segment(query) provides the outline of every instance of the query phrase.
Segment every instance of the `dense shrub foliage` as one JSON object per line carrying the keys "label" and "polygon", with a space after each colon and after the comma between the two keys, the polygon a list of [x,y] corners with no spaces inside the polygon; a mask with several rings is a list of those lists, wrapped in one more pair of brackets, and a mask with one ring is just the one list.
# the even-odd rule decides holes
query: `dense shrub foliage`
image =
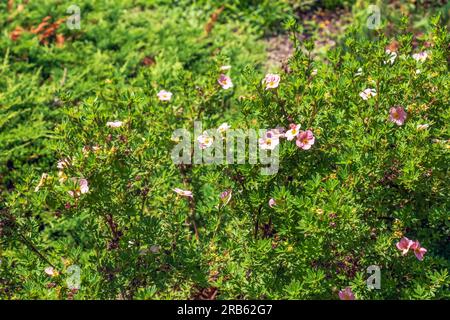
{"label": "dense shrub foliage", "polygon": [[[224,299],[449,299],[449,178],[450,124],[448,61],[449,35],[439,16],[430,22],[430,30],[418,39],[408,29],[406,18],[398,24],[395,34],[386,36],[383,30],[366,30],[363,23],[350,27],[340,44],[322,59],[314,57],[314,41],[298,42],[298,25],[292,18],[285,23],[296,51],[281,70],[261,70],[264,54],[258,37],[278,23],[292,8],[267,1],[259,7],[267,18],[242,20],[245,2],[235,1],[222,9],[207,0],[203,3],[212,15],[205,15],[199,4],[181,0],[179,7],[141,1],[124,1],[112,9],[108,2],[99,1],[99,7],[85,3],[81,10],[88,16],[81,31],[58,29],[66,40],[62,45],[56,34],[41,44],[35,33],[23,31],[15,41],[8,35],[0,38],[3,63],[0,67],[2,191],[0,195],[0,297],[6,299],[34,298],[55,299],[185,299],[202,297]],[[271,129],[271,143],[279,152],[279,169],[274,175],[261,175],[262,164],[175,164],[170,154],[179,141],[172,134],[180,128],[193,133],[195,121],[200,121],[204,129],[225,128],[221,134],[226,143],[230,129]],[[26,8],[32,14],[1,25],[11,31],[20,25],[23,29],[37,25],[50,10],[50,0]],[[379,266],[382,281],[379,289],[367,288],[368,266]],[[214,148],[203,135],[193,137],[192,147]],[[69,280],[77,275],[73,267],[79,268],[80,284],[74,289]],[[55,11],[54,20],[65,15],[63,6]],[[259,141],[261,148],[267,148],[268,139]],[[339,1],[326,1],[331,8]]]}

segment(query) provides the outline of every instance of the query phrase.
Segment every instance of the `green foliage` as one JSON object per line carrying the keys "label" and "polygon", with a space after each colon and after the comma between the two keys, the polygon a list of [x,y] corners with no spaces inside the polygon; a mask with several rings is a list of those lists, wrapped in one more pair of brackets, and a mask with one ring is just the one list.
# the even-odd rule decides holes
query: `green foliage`
{"label": "green foliage", "polygon": [[[219,6],[213,1],[179,1],[176,6],[166,1],[121,1],[112,6],[108,0],[82,4],[82,30],[69,30],[60,25],[66,41],[61,48],[53,41],[41,45],[35,35],[26,32],[14,42],[6,33],[0,39],[0,108],[0,159],[3,190],[0,194],[0,297],[6,299],[186,299],[214,291],[217,299],[338,299],[338,290],[350,286],[358,299],[449,299],[449,151],[448,32],[439,19],[432,19],[432,30],[417,41],[405,27],[392,36],[353,25],[338,47],[328,52],[324,60],[314,59],[314,41],[294,41],[295,52],[282,72],[279,87],[267,90],[262,86],[264,50],[258,37],[285,18],[286,4],[233,1],[226,5],[209,31],[205,29]],[[261,175],[261,164],[176,165],[169,156],[176,143],[171,134],[181,127],[191,132],[197,119],[208,130],[226,122],[234,129],[289,127],[293,123],[313,132],[316,141],[308,151],[298,148],[294,141],[281,140],[279,147],[279,171],[273,175]],[[26,6],[24,13],[1,25],[10,32],[17,26],[37,26],[53,5],[52,0]],[[428,250],[421,262],[411,252],[403,257],[395,245],[403,235],[418,241]],[[381,289],[368,289],[366,268],[374,264],[381,268]],[[224,91],[217,82],[223,65],[233,66],[228,72],[235,86]],[[406,121],[398,126],[388,119],[392,106],[402,106],[407,113]],[[70,289],[67,280],[73,276],[72,266],[80,267],[80,289]],[[385,48],[395,40],[398,44],[397,56],[391,64]],[[368,87],[376,89],[376,96],[364,101],[359,94]],[[156,94],[163,89],[173,92],[171,101],[160,101]],[[419,63],[411,55],[426,50],[429,58]],[[192,191],[193,198],[176,195],[174,187]],[[292,19],[285,24],[296,40],[296,22]],[[225,190],[233,191],[228,204],[218,196]],[[57,18],[65,16],[65,6],[52,10]],[[107,127],[107,122],[122,120],[119,128]],[[80,179],[87,179],[89,192],[82,191]],[[260,18],[249,13],[255,6],[263,13]],[[267,202],[273,197],[277,203],[272,208]]]}

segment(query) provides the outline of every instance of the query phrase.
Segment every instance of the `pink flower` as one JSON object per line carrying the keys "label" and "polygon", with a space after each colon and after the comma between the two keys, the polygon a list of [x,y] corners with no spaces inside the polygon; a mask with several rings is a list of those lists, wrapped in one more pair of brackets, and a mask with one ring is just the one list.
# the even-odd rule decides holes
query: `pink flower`
{"label": "pink flower", "polygon": [[199,143],[200,150],[201,149],[205,149],[211,146],[214,140],[213,137],[210,137],[207,132],[208,131],[204,131],[203,134],[198,137],[197,140]]}
{"label": "pink flower", "polygon": [[262,83],[265,84],[266,88],[265,87],[266,91],[268,89],[277,88],[279,84],[280,80],[280,76],[276,74],[267,74],[263,80]]}
{"label": "pink flower", "polygon": [[53,269],[55,268],[51,267],[46,267],[44,270],[45,273],[50,276],[53,277],[58,275],[58,272]]}
{"label": "pink flower", "polygon": [[313,131],[307,130],[305,131],[301,131],[297,137],[296,144],[298,147],[304,150],[307,150],[311,148],[311,147],[315,142],[315,138],[312,132]]}
{"label": "pink flower", "polygon": [[122,121],[115,121],[113,122],[107,122],[106,125],[107,127],[116,128],[120,127],[124,124],[123,123]]}
{"label": "pink flower", "polygon": [[267,131],[269,132],[266,132],[265,136],[259,139],[259,145],[261,149],[266,150],[274,150],[279,143],[279,136],[275,134],[271,131]]}
{"label": "pink flower", "polygon": [[396,245],[397,248],[402,251],[402,255],[406,255],[407,254],[409,250],[412,246],[414,242],[406,237],[403,237]]}
{"label": "pink flower", "polygon": [[225,90],[230,88],[233,87],[233,84],[230,77],[224,74],[221,74],[218,80],[218,83],[223,87],[221,88],[225,89]]}
{"label": "pink flower", "polygon": [[89,191],[88,181],[85,179],[70,178],[73,179],[71,180],[77,183],[78,185],[75,190],[68,191],[69,195],[73,197],[78,197],[82,194],[88,193]]}
{"label": "pink flower", "polygon": [[193,195],[192,192],[187,190],[183,190],[179,188],[174,188],[173,191],[182,196],[189,197],[191,197],[192,199]]}
{"label": "pink flower", "polygon": [[421,248],[419,241],[418,242],[417,240],[412,243],[411,248],[412,249],[414,250],[414,253],[417,259],[421,261],[422,261],[424,256],[427,251],[428,250],[422,247]]}
{"label": "pink flower", "polygon": [[402,107],[393,107],[391,108],[390,109],[390,114],[389,119],[390,121],[395,123],[400,126],[401,124],[402,126],[405,120],[406,120],[407,114]]}
{"label": "pink flower", "polygon": [[294,139],[294,138],[298,136],[300,127],[300,124],[290,124],[290,130],[288,130],[285,134],[285,136],[289,142],[290,141]]}
{"label": "pink flower", "polygon": [[271,198],[268,203],[270,208],[272,208],[277,205],[275,200],[272,198]]}
{"label": "pink flower", "polygon": [[78,183],[79,183],[80,189],[81,194],[85,194],[85,193],[89,192],[88,181],[85,179],[80,179]]}
{"label": "pink flower", "polygon": [[164,90],[160,90],[162,91],[159,91],[157,95],[160,101],[167,101],[171,100],[172,96],[172,93],[168,91]]}
{"label": "pink flower", "polygon": [[368,88],[359,94],[360,96],[363,100],[367,100],[372,97],[376,96],[376,94],[377,94],[375,89]]}
{"label": "pink flower", "polygon": [[70,166],[71,162],[70,158],[65,158],[57,162],[57,168],[62,170],[63,169],[66,167]]}
{"label": "pink flower", "polygon": [[232,191],[233,190],[230,189],[226,190],[220,194],[220,199],[222,202],[224,207],[225,206],[228,204],[232,197]]}
{"label": "pink flower", "polygon": [[355,296],[350,287],[346,287],[345,289],[339,291],[338,295],[339,295],[340,300],[355,300]]}
{"label": "pink flower", "polygon": [[218,127],[217,132],[218,132],[222,134],[224,133],[231,128],[230,124],[229,126],[228,123],[223,123]]}
{"label": "pink flower", "polygon": [[428,54],[425,50],[424,52],[417,53],[412,55],[412,58],[418,62],[423,62],[428,58]]}

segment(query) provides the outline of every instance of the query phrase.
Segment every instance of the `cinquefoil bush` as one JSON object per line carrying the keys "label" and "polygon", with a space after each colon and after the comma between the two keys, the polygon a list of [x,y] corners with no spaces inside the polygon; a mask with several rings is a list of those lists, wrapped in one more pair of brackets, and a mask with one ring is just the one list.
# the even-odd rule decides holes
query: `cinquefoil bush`
{"label": "cinquefoil bush", "polygon": [[[212,59],[203,78],[190,71],[180,71],[169,81],[160,80],[153,86],[144,80],[135,82],[135,87],[122,88],[109,84],[98,94],[75,104],[69,94],[61,94],[65,118],[55,131],[58,138],[51,146],[60,159],[51,172],[29,175],[2,209],[0,234],[3,248],[1,266],[2,298],[93,298],[162,299],[206,297],[224,299],[425,299],[448,298],[449,236],[449,183],[448,32],[435,19],[433,32],[418,46],[412,46],[412,35],[401,29],[395,39],[386,39],[381,32],[371,34],[371,38],[360,37],[355,26],[344,40],[344,46],[330,52],[325,61],[314,61],[312,42],[301,44],[293,38],[296,50],[288,65],[265,76],[250,68],[233,68],[233,62],[218,56]],[[259,149],[279,150],[279,170],[273,175],[261,175],[262,164],[175,164],[171,158],[171,150],[179,143],[172,134],[177,128],[192,131],[196,119],[207,129],[220,128],[225,141],[230,129],[272,129],[259,139]],[[368,266],[378,266],[381,273],[380,289],[369,289],[366,282]],[[192,147],[213,148],[213,137],[204,134],[193,138]],[[80,285],[72,284],[74,264],[80,269]],[[295,24],[290,21],[287,25],[295,35]]]}

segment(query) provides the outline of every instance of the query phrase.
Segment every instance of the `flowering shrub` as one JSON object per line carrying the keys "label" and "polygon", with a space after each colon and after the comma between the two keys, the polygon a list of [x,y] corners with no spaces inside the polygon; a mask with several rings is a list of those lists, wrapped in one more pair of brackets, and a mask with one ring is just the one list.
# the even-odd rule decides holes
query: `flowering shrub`
{"label": "flowering shrub", "polygon": [[[264,127],[280,127],[289,128],[280,144],[280,171],[274,177],[258,178],[254,168],[236,168],[229,176],[239,193],[234,200],[234,215],[249,213],[256,245],[267,245],[265,253],[257,252],[252,257],[252,279],[261,284],[260,291],[272,298],[331,298],[337,290],[351,286],[356,298],[433,298],[445,296],[444,290],[448,284],[448,200],[448,116],[448,72],[446,60],[447,33],[436,25],[435,32],[426,38],[432,44],[430,48],[412,47],[409,33],[399,34],[396,39],[385,39],[381,33],[372,42],[349,35],[345,40],[345,47],[329,53],[329,64],[317,64],[308,54],[312,44],[306,44],[306,53],[298,48],[275,92],[258,85],[257,75],[245,74],[246,78],[253,79],[256,92],[241,100],[241,108],[248,126],[255,122]],[[381,267],[381,290],[367,290],[365,280],[368,276],[365,272],[369,264]],[[400,240],[405,235],[421,240],[408,243],[418,260],[398,252]],[[393,57],[386,49],[393,40],[399,43],[395,61],[385,64],[386,57]],[[296,140],[297,148],[290,142],[301,128]],[[313,69],[318,69],[317,75],[312,75]]]}
{"label": "flowering shrub", "polygon": [[[449,120],[448,33],[435,18],[434,29],[423,42],[413,47],[411,34],[402,29],[394,40],[378,32],[370,39],[359,37],[356,28],[351,29],[341,46],[329,52],[326,61],[313,60],[313,41],[300,44],[294,37],[295,54],[282,69],[263,74],[253,67],[236,66],[222,54],[209,59],[192,69],[161,69],[161,75],[143,69],[132,79],[132,85],[113,85],[121,78],[117,74],[97,92],[80,100],[67,91],[58,96],[63,119],[53,131],[55,138],[48,145],[58,158],[49,170],[29,173],[1,207],[0,234],[2,249],[0,297],[13,298],[97,298],[156,299],[195,298],[207,291],[222,299],[424,299],[447,298],[449,281],[448,202]],[[206,151],[230,140],[230,129],[267,129],[258,139],[258,152],[278,153],[279,170],[275,174],[261,175],[262,163],[212,164],[173,163],[170,153],[180,141],[172,135],[178,129],[193,130],[195,121],[202,121],[204,129],[188,145]],[[380,289],[369,289],[366,283],[368,266],[377,266],[381,270]],[[79,267],[79,283],[71,286],[67,280],[73,276],[73,266]],[[386,49],[395,40],[398,44],[396,51]],[[295,36],[295,23],[290,20],[287,24]]]}

